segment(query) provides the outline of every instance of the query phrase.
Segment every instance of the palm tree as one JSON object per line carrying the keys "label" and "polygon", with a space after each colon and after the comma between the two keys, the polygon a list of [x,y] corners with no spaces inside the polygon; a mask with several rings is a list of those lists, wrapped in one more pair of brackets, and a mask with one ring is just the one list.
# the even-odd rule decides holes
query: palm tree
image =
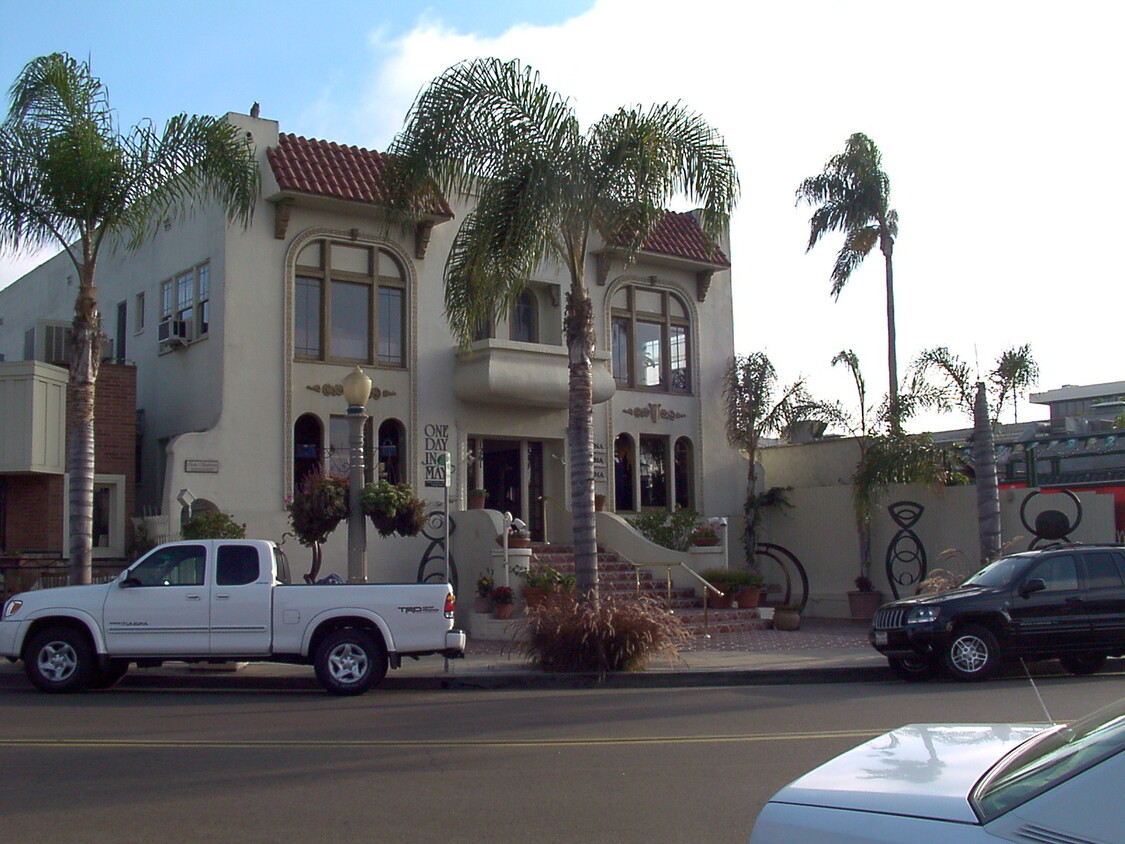
{"label": "palm tree", "polygon": [[674,196],[682,194],[703,205],[703,230],[714,239],[725,229],[739,189],[734,165],[723,140],[702,118],[677,104],[656,105],[646,111],[624,108],[599,120],[583,134],[570,103],[541,83],[537,73],[519,62],[485,58],[454,65],[430,83],[413,104],[405,128],[391,147],[398,169],[389,177],[405,209],[420,207],[439,194],[478,197],[457,233],[445,267],[445,299],[448,321],[464,345],[471,341],[473,329],[509,311],[538,265],[548,259],[558,260],[570,276],[563,323],[569,356],[568,462],[578,590],[583,600],[597,597],[597,576],[592,438],[592,359],[595,343],[592,305],[586,279],[587,252],[594,233],[622,248],[629,258],[636,254]]}
{"label": "palm tree", "polygon": [[821,406],[809,397],[803,380],[796,381],[782,388],[776,396],[777,376],[775,367],[764,352],[755,352],[748,355],[737,355],[730,360],[723,381],[723,394],[725,405],[725,424],[728,442],[734,447],[742,450],[748,456],[747,491],[744,508],[746,519],[743,538],[748,563],[754,565],[757,543],[757,526],[760,519],[760,500],[758,491],[757,462],[761,439],[771,434],[784,432],[797,417],[808,418],[821,415]]}
{"label": "palm tree", "polygon": [[[972,453],[977,492],[978,528],[982,564],[1000,555],[1002,531],[993,429],[1003,405],[1010,400],[1014,409],[1019,398],[1037,380],[1039,368],[1031,353],[1029,344],[1005,350],[997,360],[997,365],[987,377],[992,389],[992,400],[985,381],[973,379],[970,366],[943,346],[922,352],[910,367],[922,377],[932,370],[938,372],[943,382],[941,386],[945,393],[942,403],[943,408],[960,407],[973,421]],[[995,414],[990,413],[990,406],[995,408]]]}
{"label": "palm tree", "polygon": [[184,217],[200,202],[217,201],[226,209],[229,220],[249,224],[260,189],[260,176],[252,147],[234,126],[217,118],[180,115],[171,119],[160,135],[147,122],[122,135],[117,129],[105,88],[88,66],[60,52],[29,61],[11,88],[9,113],[0,128],[0,249],[18,251],[58,243],[75,265],[80,281],[75,305],[67,399],[69,420],[67,465],[70,478],[70,583],[90,583],[91,568],[94,453],[94,404],[101,338],[95,281],[98,256],[106,243],[136,248],[167,219]]}
{"label": "palm tree", "polygon": [[[853,272],[877,244],[884,257],[887,319],[889,395],[892,408],[898,403],[898,379],[894,306],[892,253],[898,230],[898,213],[889,207],[890,181],[882,166],[881,153],[873,141],[862,133],[855,133],[847,140],[844,151],[828,160],[822,173],[804,180],[797,191],[797,200],[817,207],[810,219],[810,235],[806,251],[810,251],[826,232],[841,231],[845,238],[832,272],[832,296],[837,299]],[[892,416],[892,424],[897,425],[896,417]]]}

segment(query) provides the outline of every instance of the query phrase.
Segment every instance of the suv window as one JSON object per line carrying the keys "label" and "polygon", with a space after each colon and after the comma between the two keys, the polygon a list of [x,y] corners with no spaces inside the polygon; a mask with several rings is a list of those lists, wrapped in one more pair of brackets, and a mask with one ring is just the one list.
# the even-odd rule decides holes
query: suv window
{"label": "suv window", "polygon": [[1048,592],[1071,591],[1078,589],[1077,565],[1075,559],[1072,555],[1059,555],[1040,562],[1029,573],[1029,579],[1039,578],[1043,580]]}
{"label": "suv window", "polygon": [[964,586],[972,585],[986,587],[1002,587],[1010,583],[1027,561],[1027,557],[1014,556],[995,561],[965,581]]}
{"label": "suv window", "polygon": [[1107,551],[1094,551],[1084,555],[1088,584],[1090,589],[1100,589],[1121,588],[1125,585],[1118,565],[1114,555]]}

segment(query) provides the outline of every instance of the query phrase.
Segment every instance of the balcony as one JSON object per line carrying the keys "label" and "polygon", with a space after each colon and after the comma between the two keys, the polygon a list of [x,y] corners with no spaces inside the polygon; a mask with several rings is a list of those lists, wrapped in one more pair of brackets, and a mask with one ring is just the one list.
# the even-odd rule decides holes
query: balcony
{"label": "balcony", "polygon": [[[453,382],[455,395],[464,402],[481,404],[528,406],[557,409],[568,407],[569,383],[568,353],[565,347],[493,339],[476,341],[469,351],[458,353]],[[600,351],[594,353],[593,370],[593,400],[595,404],[608,400],[615,393],[615,383],[609,368],[609,353]]]}
{"label": "balcony", "polygon": [[65,471],[65,431],[67,370],[37,361],[13,361],[0,364],[0,431],[4,432],[0,440],[0,473],[25,473],[29,472],[61,474]]}

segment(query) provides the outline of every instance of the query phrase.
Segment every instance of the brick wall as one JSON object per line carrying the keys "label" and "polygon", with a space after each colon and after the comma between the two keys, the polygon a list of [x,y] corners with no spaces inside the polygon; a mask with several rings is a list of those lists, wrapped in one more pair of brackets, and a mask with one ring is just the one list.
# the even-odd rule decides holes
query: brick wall
{"label": "brick wall", "polygon": [[[131,544],[132,526],[128,518],[135,510],[136,369],[132,365],[102,363],[96,387],[95,424],[95,474],[123,475],[125,479],[126,549]],[[62,476],[42,474],[7,475],[4,496],[5,520],[4,552],[54,550],[67,555],[63,514],[67,490]]]}

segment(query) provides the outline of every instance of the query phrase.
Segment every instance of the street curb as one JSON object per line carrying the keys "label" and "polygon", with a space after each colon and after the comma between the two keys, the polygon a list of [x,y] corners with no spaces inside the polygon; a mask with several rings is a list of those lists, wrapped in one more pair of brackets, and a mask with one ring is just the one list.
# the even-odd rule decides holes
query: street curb
{"label": "street curb", "polygon": [[[723,687],[873,682],[894,679],[887,668],[871,666],[782,669],[613,673],[601,677],[592,673],[546,673],[533,670],[395,677],[392,672],[373,691],[471,691],[621,689]],[[224,673],[208,674],[183,668],[150,673],[133,671],[113,689],[123,691],[149,689],[180,689],[222,691],[304,691],[324,693],[314,674],[284,674]],[[0,672],[0,689],[33,691],[30,684],[22,673]]]}

